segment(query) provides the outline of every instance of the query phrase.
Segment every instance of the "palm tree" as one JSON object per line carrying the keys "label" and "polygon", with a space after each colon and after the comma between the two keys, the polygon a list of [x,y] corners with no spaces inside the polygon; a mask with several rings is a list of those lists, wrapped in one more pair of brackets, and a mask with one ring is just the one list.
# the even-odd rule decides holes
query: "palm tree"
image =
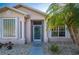
{"label": "palm tree", "polygon": [[79,4],[72,3],[64,4],[60,4],[52,3],[49,7],[47,11],[46,22],[47,20],[48,28],[53,29],[57,27],[62,25],[66,25],[70,33],[71,39],[72,37],[73,42],[79,45],[78,33],[79,21]]}

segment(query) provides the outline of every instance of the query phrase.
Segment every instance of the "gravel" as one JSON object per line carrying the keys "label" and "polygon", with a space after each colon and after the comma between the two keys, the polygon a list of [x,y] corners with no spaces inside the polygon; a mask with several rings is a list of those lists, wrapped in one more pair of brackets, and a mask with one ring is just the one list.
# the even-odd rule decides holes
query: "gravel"
{"label": "gravel", "polygon": [[[78,55],[79,53],[79,47],[77,45],[73,44],[65,44],[67,43],[63,44],[59,44],[57,42],[56,45],[57,43],[60,49],[60,53],[58,54],[56,54],[50,51],[49,47],[53,44],[51,43],[46,43],[48,44],[43,44],[42,46],[44,53],[44,55]],[[22,45],[15,45],[14,44],[13,49],[9,50],[5,47],[2,47],[0,50],[0,55],[30,55],[31,51],[29,50],[34,46],[31,44],[26,44]]]}
{"label": "gravel", "polygon": [[[65,44],[61,43],[63,44],[55,43],[52,42],[48,43],[48,44],[44,46],[44,50],[46,51],[48,55],[79,55],[79,46],[76,45],[72,43],[71,44],[69,43],[70,44],[66,43]],[[57,44],[58,45],[60,50],[58,54],[57,52],[56,54],[50,51],[50,49],[49,49],[52,44],[52,43],[55,44]]]}
{"label": "gravel", "polygon": [[9,50],[5,47],[2,47],[0,50],[0,55],[25,55],[29,54],[28,48],[30,48],[30,45],[15,45],[14,44],[13,49]]}

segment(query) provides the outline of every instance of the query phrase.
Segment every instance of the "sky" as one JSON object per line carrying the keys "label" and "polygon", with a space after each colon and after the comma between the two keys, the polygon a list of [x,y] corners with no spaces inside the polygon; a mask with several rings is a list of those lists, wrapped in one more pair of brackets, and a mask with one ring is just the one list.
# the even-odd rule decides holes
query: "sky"
{"label": "sky", "polygon": [[[46,12],[46,11],[48,8],[50,4],[51,3],[23,3],[21,4],[26,5],[36,9],[40,10],[44,12]],[[12,7],[17,5],[17,3],[0,3],[0,8],[5,7],[7,6]]]}

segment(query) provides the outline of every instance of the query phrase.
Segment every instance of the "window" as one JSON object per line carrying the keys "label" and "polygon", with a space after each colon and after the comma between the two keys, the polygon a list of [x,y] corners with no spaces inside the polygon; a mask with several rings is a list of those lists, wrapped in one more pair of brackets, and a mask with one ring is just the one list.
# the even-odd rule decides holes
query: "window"
{"label": "window", "polygon": [[58,36],[58,28],[54,28],[56,29],[52,29],[52,36]]}
{"label": "window", "polygon": [[16,21],[17,23],[16,18],[0,18],[0,38],[13,38],[14,36],[14,39],[17,35],[17,25]]}
{"label": "window", "polygon": [[65,36],[65,26],[61,26],[60,28],[59,26],[59,36]]}
{"label": "window", "polygon": [[15,27],[16,29],[15,24],[15,19],[3,19],[3,37],[15,37],[16,36],[15,33]]}
{"label": "window", "polygon": [[60,26],[58,27],[54,29],[53,28],[51,33],[52,37],[59,37],[57,36],[62,37],[66,36],[65,35],[65,26]]}

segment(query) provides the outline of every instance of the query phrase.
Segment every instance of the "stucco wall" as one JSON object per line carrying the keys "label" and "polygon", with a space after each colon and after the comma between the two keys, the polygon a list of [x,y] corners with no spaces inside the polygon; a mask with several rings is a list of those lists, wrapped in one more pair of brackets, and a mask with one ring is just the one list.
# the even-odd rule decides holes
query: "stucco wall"
{"label": "stucco wall", "polygon": [[30,43],[31,41],[31,23],[30,19],[27,19],[26,22],[26,26],[25,24],[26,28],[26,33],[25,31],[26,35],[26,39],[27,43]]}
{"label": "stucco wall", "polygon": [[36,20],[43,20],[44,21],[43,28],[44,26],[43,32],[44,30],[44,36],[43,34],[44,38],[43,41],[46,42],[48,42],[47,32],[46,29],[45,16],[33,11],[26,8],[20,7],[21,8],[17,8],[20,10],[26,12],[30,15],[30,18],[26,20],[26,36],[27,42],[31,42],[31,33],[32,35],[31,30],[31,21]]}
{"label": "stucco wall", "polygon": [[[73,41],[70,39],[70,35],[69,32],[66,26],[66,33],[65,32],[66,36],[65,37],[51,37],[51,31],[49,30],[49,31],[46,30],[47,25],[45,21],[45,17],[42,15],[31,10],[22,7],[21,8],[18,8],[19,10],[23,11],[29,14],[30,15],[30,18],[29,19],[24,19],[24,15],[21,14],[19,13],[17,13],[11,10],[9,10],[2,13],[0,13],[0,17],[4,18],[3,17],[16,17],[18,20],[22,22],[22,31],[23,31],[22,33],[22,38],[20,38],[18,37],[17,39],[0,39],[0,42],[8,42],[8,41],[11,41],[15,43],[24,44],[25,43],[25,38],[28,43],[31,42],[31,35],[32,33],[31,33],[31,20],[43,20],[44,21],[44,29],[43,30],[44,30],[44,39],[43,40],[44,42],[48,42],[48,39],[49,39],[49,41]],[[26,24],[25,24],[25,29],[24,29],[24,21],[26,21]],[[26,34],[26,38],[24,37],[25,36],[24,33]],[[20,32],[19,29],[16,31]],[[24,32],[24,31],[26,31]],[[19,33],[19,34],[21,34]]]}
{"label": "stucco wall", "polygon": [[44,21],[45,17],[44,16],[38,13],[26,8],[20,7],[21,8],[17,8],[17,9],[25,12],[29,14],[30,15],[30,19],[36,20],[34,19],[38,20],[43,19]]}
{"label": "stucco wall", "polygon": [[[31,20],[45,20],[45,19],[43,15],[40,14],[33,11],[25,8],[19,8],[19,10],[21,10],[28,13],[30,15],[30,18],[29,19],[24,19],[24,15],[22,15],[11,10],[6,11],[0,14],[0,17],[4,18],[3,17],[9,17],[10,18],[10,17],[15,17],[18,18],[20,22],[21,21],[22,22],[22,27],[23,27],[22,30],[23,32],[22,32],[22,38],[20,38],[18,37],[18,39],[14,39],[15,40],[11,39],[11,40],[9,39],[9,40],[3,40],[1,39],[1,41],[6,42],[10,40],[10,41],[13,41],[15,43],[15,42],[20,42],[23,43],[25,41],[25,38],[28,43],[31,42],[31,35],[32,33],[31,33]],[[44,21],[44,41],[47,42],[47,36],[46,36],[47,34],[46,34],[46,26]],[[24,20],[26,21],[25,29],[24,29]],[[23,36],[24,35],[24,33],[27,35],[25,37]],[[18,30],[19,31],[19,29]],[[24,31],[26,31],[24,32]],[[22,42],[21,41],[22,41]]]}
{"label": "stucco wall", "polygon": [[[16,18],[18,20],[17,24],[18,24],[17,28],[18,26],[17,31],[17,38],[15,39],[10,38],[12,39],[6,39],[8,38],[4,39],[2,39],[4,38],[0,39],[0,42],[4,42],[3,43],[11,41],[16,44],[24,44],[25,39],[19,37],[21,36],[18,34],[20,34],[19,23],[21,21],[23,23],[25,19],[24,20],[24,15],[21,14],[11,10],[7,10],[7,11],[0,13],[0,18]],[[22,30],[24,30],[23,27]],[[23,34],[23,33],[22,32],[22,34]]]}

